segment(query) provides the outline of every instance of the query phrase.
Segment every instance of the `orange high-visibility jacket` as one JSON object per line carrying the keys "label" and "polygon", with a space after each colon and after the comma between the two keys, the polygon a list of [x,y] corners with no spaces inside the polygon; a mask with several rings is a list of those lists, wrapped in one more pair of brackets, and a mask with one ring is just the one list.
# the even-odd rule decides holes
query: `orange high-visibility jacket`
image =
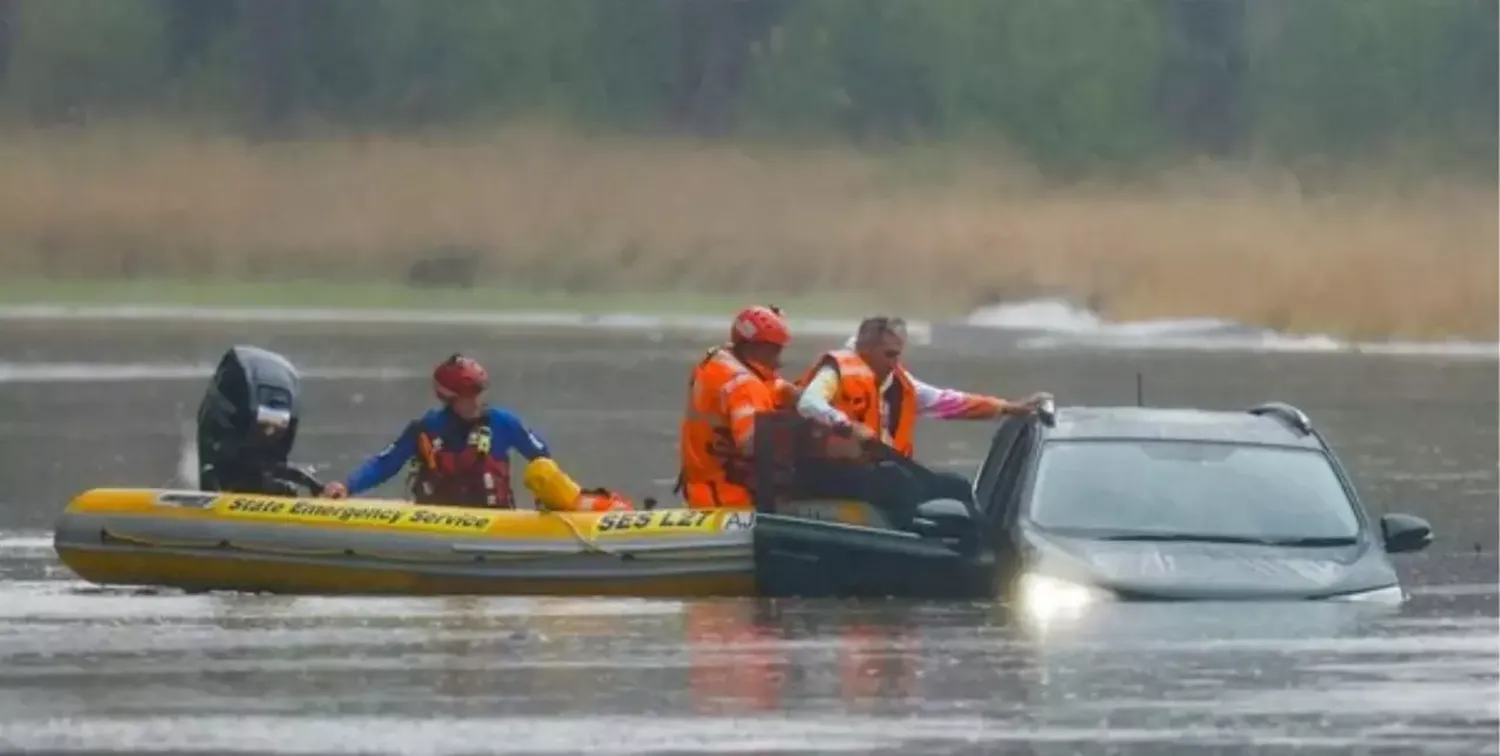
{"label": "orange high-visibility jacket", "polygon": [[[804,390],[823,367],[832,365],[839,377],[838,389],[830,404],[854,422],[864,425],[904,456],[911,457],[914,452],[914,432],[917,414],[917,397],[915,387],[903,368],[896,367],[893,384],[883,398],[874,373],[854,350],[840,349],[822,354],[798,381],[797,386]],[[882,399],[888,400],[891,407],[890,427],[882,427],[881,409]],[[829,452],[846,457],[850,451],[833,444]]]}
{"label": "orange high-visibility jacket", "polygon": [[693,370],[680,432],[680,468],[679,485],[689,508],[752,508],[752,455],[756,414],[774,412],[778,403],[777,376],[766,377],[736,358],[727,347],[717,347],[708,352]]}

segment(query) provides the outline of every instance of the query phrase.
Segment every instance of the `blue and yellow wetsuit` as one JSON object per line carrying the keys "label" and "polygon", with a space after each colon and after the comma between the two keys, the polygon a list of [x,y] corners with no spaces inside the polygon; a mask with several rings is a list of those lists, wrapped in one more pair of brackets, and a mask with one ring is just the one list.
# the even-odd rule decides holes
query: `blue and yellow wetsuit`
{"label": "blue and yellow wetsuit", "polygon": [[514,452],[526,460],[522,482],[543,506],[552,509],[573,509],[581,488],[554,463],[548,445],[512,411],[487,406],[475,421],[464,420],[446,408],[433,409],[409,425],[394,442],[359,466],[344,482],[351,497],[370,490],[387,481],[409,463],[413,466],[411,493],[415,501],[422,503],[508,508],[515,506],[511,483],[510,453]]}

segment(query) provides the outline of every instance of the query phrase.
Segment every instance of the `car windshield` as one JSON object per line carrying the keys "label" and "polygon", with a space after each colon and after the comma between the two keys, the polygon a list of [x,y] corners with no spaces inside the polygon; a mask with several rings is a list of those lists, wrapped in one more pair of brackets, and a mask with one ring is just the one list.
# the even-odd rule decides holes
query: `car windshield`
{"label": "car windshield", "polygon": [[1074,441],[1049,441],[1043,449],[1029,506],[1031,519],[1040,527],[1110,537],[1152,536],[1261,541],[1290,541],[1347,540],[1357,536],[1360,521],[1327,456],[1316,450],[1217,443],[1148,440]]}

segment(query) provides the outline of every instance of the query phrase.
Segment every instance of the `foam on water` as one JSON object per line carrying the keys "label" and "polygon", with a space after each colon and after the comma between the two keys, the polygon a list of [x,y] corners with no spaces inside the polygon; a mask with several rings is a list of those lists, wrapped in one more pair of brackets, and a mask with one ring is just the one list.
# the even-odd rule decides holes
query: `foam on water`
{"label": "foam on water", "polygon": [[32,556],[35,552],[44,550],[50,552],[53,546],[53,538],[50,533],[39,531],[0,531],[0,558]]}
{"label": "foam on water", "polygon": [[227,592],[192,595],[173,589],[149,590],[121,588],[97,588],[77,580],[8,581],[0,597],[0,623],[49,620],[154,621],[209,619],[232,605],[236,618],[280,619],[314,616],[322,620],[355,619],[361,620],[434,618],[452,615],[459,610],[481,612],[490,617],[615,617],[672,616],[682,613],[684,604],[674,601],[637,599],[584,599],[509,597],[279,597]]}
{"label": "foam on water", "polygon": [[1326,335],[1292,335],[1224,320],[1208,318],[1167,319],[1131,322],[1110,322],[1098,314],[1061,299],[1052,298],[994,305],[978,309],[956,324],[944,324],[942,334],[934,334],[934,340],[940,342],[942,335],[957,335],[953,329],[1001,332],[1014,335],[1019,348],[1041,349],[1071,347],[1127,349],[1164,349],[1322,353],[1351,352],[1397,355],[1414,355],[1500,359],[1500,343],[1460,341],[1430,342],[1350,342]]}

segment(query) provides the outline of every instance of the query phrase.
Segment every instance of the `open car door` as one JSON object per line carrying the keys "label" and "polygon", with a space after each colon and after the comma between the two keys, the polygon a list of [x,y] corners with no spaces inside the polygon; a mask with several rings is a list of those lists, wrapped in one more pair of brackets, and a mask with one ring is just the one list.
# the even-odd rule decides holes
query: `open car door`
{"label": "open car door", "polygon": [[[911,503],[911,512],[885,512],[870,502],[849,498],[812,498],[801,494],[809,466],[828,463],[815,458],[808,422],[792,413],[774,413],[757,418],[755,435],[756,517],[754,545],[758,588],[761,596],[840,597],[977,598],[994,595],[994,558],[982,535],[984,529],[972,503],[948,498]],[[912,466],[913,475],[926,470],[913,461],[902,459],[879,463]]]}

